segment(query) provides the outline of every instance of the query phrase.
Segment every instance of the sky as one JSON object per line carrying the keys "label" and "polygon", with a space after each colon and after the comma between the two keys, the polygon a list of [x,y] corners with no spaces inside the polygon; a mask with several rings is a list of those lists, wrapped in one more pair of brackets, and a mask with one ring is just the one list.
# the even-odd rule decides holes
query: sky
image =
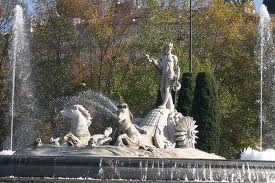
{"label": "sky", "polygon": [[263,2],[263,0],[254,0],[254,4],[256,8],[256,11],[258,11],[260,7]]}
{"label": "sky", "polygon": [[[256,8],[256,11],[258,11],[260,7],[263,2],[263,0],[254,0],[254,4]],[[30,11],[33,11],[33,5],[32,1],[34,0],[26,0],[28,4],[28,7]]]}
{"label": "sky", "polygon": [[28,5],[28,9],[32,12],[33,12],[33,5],[32,1],[34,0],[26,0]]}

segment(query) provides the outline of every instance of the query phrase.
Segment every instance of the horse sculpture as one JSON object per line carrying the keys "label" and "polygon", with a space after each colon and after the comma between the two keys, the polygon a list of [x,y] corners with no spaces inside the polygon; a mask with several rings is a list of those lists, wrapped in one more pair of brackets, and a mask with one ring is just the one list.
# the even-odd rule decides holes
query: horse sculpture
{"label": "horse sculpture", "polygon": [[119,112],[118,110],[119,127],[119,130],[122,134],[119,135],[116,141],[115,145],[119,146],[136,147],[147,149],[145,148],[149,147],[153,147],[152,139],[144,134],[140,134],[143,133],[147,133],[141,129],[133,124],[133,116],[130,111],[128,105],[125,103],[118,105]]}
{"label": "horse sculpture", "polygon": [[110,134],[112,133],[112,129],[111,127],[107,127],[104,132],[103,134],[98,134],[92,135],[89,141],[88,140],[88,145],[92,147],[105,145],[111,142],[112,141],[112,137],[111,139]]}
{"label": "horse sculpture", "polygon": [[65,109],[61,111],[61,116],[62,114],[63,118],[68,120],[69,119],[71,123],[70,133],[69,134],[70,137],[74,137],[77,142],[78,140],[81,145],[88,145],[88,141],[90,140],[91,136],[90,131],[89,133],[89,128],[91,124],[91,120],[92,118],[89,112],[81,105],[73,105],[73,107],[68,109]]}

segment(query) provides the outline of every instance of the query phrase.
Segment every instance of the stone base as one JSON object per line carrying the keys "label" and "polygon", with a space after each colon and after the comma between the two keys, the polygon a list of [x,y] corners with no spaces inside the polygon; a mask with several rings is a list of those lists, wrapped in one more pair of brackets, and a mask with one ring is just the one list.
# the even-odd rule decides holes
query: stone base
{"label": "stone base", "polygon": [[95,156],[108,157],[139,157],[162,158],[169,158],[192,159],[224,159],[223,157],[212,154],[207,153],[197,149],[190,148],[180,149],[182,148],[166,149],[155,148],[151,150],[153,151],[148,151],[137,149],[125,147],[114,146],[84,147],[59,147],[49,146],[47,147],[33,148],[29,148],[21,150],[15,153],[15,155],[38,156],[86,156],[91,157]]}
{"label": "stone base", "polygon": [[112,157],[99,157],[77,156],[29,156],[15,155],[13,156],[0,156],[0,182],[4,181],[17,182],[45,182],[117,182],[128,182],[132,181],[137,182],[211,182],[275,182],[275,162],[268,162],[225,160],[200,160],[164,158]]}

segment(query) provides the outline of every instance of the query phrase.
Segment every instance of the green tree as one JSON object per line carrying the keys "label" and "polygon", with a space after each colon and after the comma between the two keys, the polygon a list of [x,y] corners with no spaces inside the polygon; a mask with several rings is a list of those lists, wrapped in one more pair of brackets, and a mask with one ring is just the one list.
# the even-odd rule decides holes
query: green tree
{"label": "green tree", "polygon": [[250,3],[225,3],[224,0],[214,0],[209,2],[206,6],[199,11],[194,12],[193,27],[194,25],[193,43],[194,49],[193,56],[195,72],[205,71],[213,73],[219,87],[219,99],[221,115],[221,133],[222,135],[220,153],[224,156],[229,158],[233,156],[241,149],[250,146],[254,147],[258,145],[259,141],[259,104],[256,102],[259,98],[259,83],[260,79],[258,67],[258,61],[255,55],[255,46],[257,43],[257,30],[258,20],[257,15],[253,12],[253,8]]}
{"label": "green tree", "polygon": [[194,118],[197,122],[199,134],[198,135],[199,138],[197,142],[197,148],[210,153],[218,153],[220,146],[220,116],[218,102],[217,87],[213,76],[208,73],[203,72],[197,74],[196,81],[196,85],[194,93],[194,97],[192,113]]}
{"label": "green tree", "polygon": [[130,64],[130,68],[134,70],[127,75],[132,79],[126,81],[128,86],[134,86],[126,88],[134,98],[128,98],[132,101],[131,104],[135,106],[134,109],[137,109],[138,113],[144,115],[155,106],[157,107],[161,102],[161,98],[159,92],[159,83],[160,75],[153,65],[148,62],[145,56],[145,52],[157,59],[163,52],[163,47],[167,41],[172,41],[174,45],[173,53],[179,57],[181,69],[185,67],[185,63],[181,62],[182,58],[185,58],[185,50],[182,46],[185,44],[180,44],[180,40],[184,39],[181,35],[185,35],[182,31],[181,27],[186,20],[184,15],[185,11],[181,11],[172,3],[168,5],[160,1],[152,0],[154,1],[147,1],[137,14],[137,22],[132,26],[137,27],[137,33],[133,40],[133,44],[131,46],[131,51],[136,58]]}
{"label": "green tree", "polygon": [[[35,8],[36,12],[32,22],[33,29],[32,36],[32,50],[33,54],[32,63],[32,70],[35,89],[35,95],[39,109],[37,114],[40,118],[37,127],[36,135],[45,134],[52,134],[53,130],[55,127],[54,117],[56,112],[52,102],[57,98],[64,96],[70,96],[78,92],[81,86],[83,72],[79,72],[78,54],[78,37],[73,23],[70,18],[64,14],[59,15],[56,11],[56,5],[54,1],[49,2],[37,0]],[[51,129],[51,131],[45,132],[46,129]]]}
{"label": "green tree", "polygon": [[34,42],[35,51],[34,55],[33,68],[35,78],[36,88],[36,95],[39,100],[39,104],[44,107],[48,107],[49,102],[55,98],[70,94],[72,89],[74,85],[72,78],[72,72],[70,72],[70,68],[72,60],[72,49],[71,51],[72,42],[71,42],[74,37],[74,30],[72,26],[68,20],[64,17],[51,17],[48,21],[36,27],[33,38]]}
{"label": "green tree", "polygon": [[181,85],[181,89],[179,90],[177,106],[177,110],[186,116],[191,116],[193,100],[194,96],[194,81],[193,74],[191,73],[183,73],[182,78]]}

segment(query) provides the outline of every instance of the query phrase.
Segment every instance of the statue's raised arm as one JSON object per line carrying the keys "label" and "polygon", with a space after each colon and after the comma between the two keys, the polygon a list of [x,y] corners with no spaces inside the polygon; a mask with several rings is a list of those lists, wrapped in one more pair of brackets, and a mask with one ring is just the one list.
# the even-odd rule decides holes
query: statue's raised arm
{"label": "statue's raised arm", "polygon": [[159,72],[161,72],[161,66],[160,61],[155,59],[151,57],[147,54],[145,54],[145,55],[150,63],[153,63],[155,67],[156,67]]}

